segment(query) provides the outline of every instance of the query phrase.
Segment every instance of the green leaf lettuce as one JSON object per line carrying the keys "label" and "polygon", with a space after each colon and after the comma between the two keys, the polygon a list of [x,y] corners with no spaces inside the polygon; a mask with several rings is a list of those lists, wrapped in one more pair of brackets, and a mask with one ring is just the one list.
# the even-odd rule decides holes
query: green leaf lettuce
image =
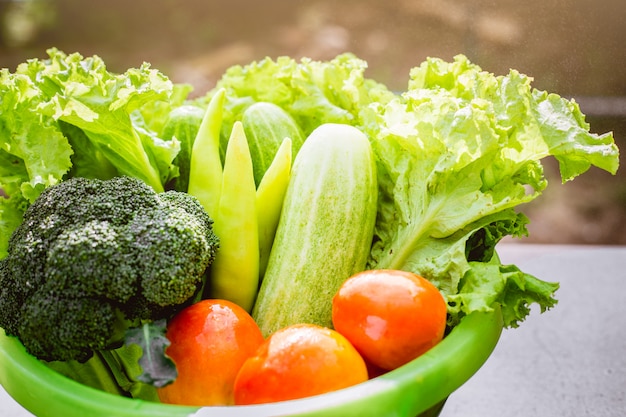
{"label": "green leaf lettuce", "polygon": [[525,236],[527,218],[515,209],[535,198],[548,186],[540,160],[551,155],[559,161],[563,181],[571,180],[594,165],[615,174],[618,166],[618,151],[611,134],[592,135],[577,105],[558,96],[532,89],[529,78],[514,71],[505,76],[497,77],[482,70],[460,55],[451,63],[432,58],[412,70],[408,91],[386,104],[377,104],[373,121],[366,125],[378,160],[380,197],[378,220],[369,266],[373,268],[393,268],[410,270],[426,276],[440,288],[450,303],[450,320],[453,325],[465,314],[490,308],[493,302],[501,303],[506,326],[515,326],[527,316],[529,304],[536,303],[544,310],[556,303],[552,296],[558,285],[545,283],[531,276],[499,266],[485,267],[486,257],[474,254],[470,256],[467,249],[475,243],[476,235],[489,236],[482,243],[482,251],[491,251],[503,236]]}

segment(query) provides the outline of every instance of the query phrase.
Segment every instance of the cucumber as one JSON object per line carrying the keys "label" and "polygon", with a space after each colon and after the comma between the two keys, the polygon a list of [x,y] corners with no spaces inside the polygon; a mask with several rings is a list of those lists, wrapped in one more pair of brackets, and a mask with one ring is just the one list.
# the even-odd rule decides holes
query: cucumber
{"label": "cucumber", "polygon": [[355,127],[341,124],[324,124],[313,131],[306,140],[295,158],[279,222],[267,267],[252,313],[265,336],[291,324],[310,323],[332,328],[331,307],[332,299],[342,283],[350,276],[364,269],[371,248],[377,205],[377,185],[375,160],[367,137]]}
{"label": "cucumber", "polygon": [[175,178],[171,186],[178,191],[187,192],[188,188],[191,154],[194,142],[204,116],[204,111],[199,107],[191,105],[182,105],[172,111],[161,135],[163,140],[169,141],[175,138],[180,142],[180,150],[172,163],[179,167],[179,176]]}
{"label": "cucumber", "polygon": [[295,156],[304,142],[304,135],[291,115],[277,105],[267,102],[258,102],[248,107],[243,114],[242,121],[249,146],[253,164],[255,184],[259,185],[264,174],[271,164],[284,139],[289,138],[292,143],[292,154]]}

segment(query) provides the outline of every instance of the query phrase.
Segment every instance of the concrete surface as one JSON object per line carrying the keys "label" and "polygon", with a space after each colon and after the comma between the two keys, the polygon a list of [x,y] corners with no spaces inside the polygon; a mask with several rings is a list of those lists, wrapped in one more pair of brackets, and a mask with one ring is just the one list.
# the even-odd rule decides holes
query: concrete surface
{"label": "concrete surface", "polygon": [[33,415],[25,410],[10,397],[2,387],[0,387],[0,416],[5,417],[28,417]]}
{"label": "concrete surface", "polygon": [[514,263],[524,271],[547,281],[557,281],[562,284],[557,294],[559,302],[555,308],[541,315],[533,313],[519,328],[505,330],[493,354],[479,372],[449,398],[440,417],[517,417],[525,416],[548,417],[621,417],[626,416],[626,310],[624,280],[626,276],[626,247],[596,247],[525,245],[506,245],[500,251],[503,263]]}

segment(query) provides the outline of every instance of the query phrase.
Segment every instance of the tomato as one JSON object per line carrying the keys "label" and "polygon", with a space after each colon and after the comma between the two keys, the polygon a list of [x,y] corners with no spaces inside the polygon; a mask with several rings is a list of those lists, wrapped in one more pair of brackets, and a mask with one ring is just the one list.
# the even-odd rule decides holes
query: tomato
{"label": "tomato", "polygon": [[438,343],[443,337],[446,325],[447,303],[437,288],[425,278],[409,272],[394,270],[371,270],[358,273],[346,280],[335,295],[332,304],[332,318],[334,328],[348,339],[368,362],[385,370],[392,370],[416,358]]}
{"label": "tomato", "polygon": [[157,390],[160,400],[164,403],[200,406],[233,404],[233,386],[236,375],[244,361],[254,353],[264,340],[260,330],[254,320],[244,309],[228,300],[202,300],[186,308],[176,315],[168,325],[166,336],[171,343],[166,352],[176,364],[179,376],[173,383]]}
{"label": "tomato", "polygon": [[270,335],[254,355],[244,363],[235,381],[234,396],[237,405],[266,403],[301,398],[333,391],[363,382],[368,379],[367,369],[364,360],[346,338],[332,329],[310,324],[298,324],[283,328]]}

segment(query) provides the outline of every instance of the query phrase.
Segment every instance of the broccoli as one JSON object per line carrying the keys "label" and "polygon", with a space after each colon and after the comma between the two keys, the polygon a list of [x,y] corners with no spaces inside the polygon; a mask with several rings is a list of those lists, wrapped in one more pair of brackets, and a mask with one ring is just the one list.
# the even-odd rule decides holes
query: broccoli
{"label": "broccoli", "polygon": [[150,322],[167,319],[197,296],[204,285],[206,270],[213,260],[219,247],[219,240],[213,231],[213,221],[193,196],[177,191],[156,192],[140,180],[124,176],[103,180],[74,177],[47,188],[26,211],[22,223],[10,237],[7,256],[0,261],[0,325],[8,335],[17,336],[31,354],[46,361],[88,360],[95,352],[118,347],[123,343],[126,330]]}

